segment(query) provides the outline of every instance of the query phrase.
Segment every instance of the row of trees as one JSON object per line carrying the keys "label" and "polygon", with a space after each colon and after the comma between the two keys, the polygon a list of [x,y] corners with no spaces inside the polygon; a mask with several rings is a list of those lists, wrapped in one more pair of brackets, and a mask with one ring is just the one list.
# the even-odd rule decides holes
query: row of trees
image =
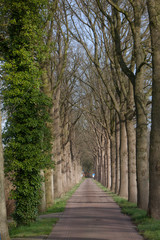
{"label": "row of trees", "polygon": [[[158,110],[159,90],[159,28],[159,7],[158,0],[134,0],[110,0],[104,1],[60,0],[22,1],[4,0],[0,5],[2,12],[1,17],[3,25],[0,33],[2,58],[3,105],[7,115],[7,122],[4,131],[5,163],[6,169],[14,187],[13,196],[17,202],[14,217],[18,224],[27,224],[35,219],[39,210],[43,211],[54,203],[54,198],[60,196],[81,179],[81,163],[85,171],[95,167],[96,179],[115,192],[133,202],[137,202],[140,208],[147,209],[149,199],[149,213],[152,217],[159,218],[160,214],[159,203],[160,199],[159,182],[159,119],[160,115]],[[4,218],[0,218],[3,239],[9,239],[5,222],[5,212],[3,212]],[[1,178],[3,183],[3,171],[1,171]],[[149,138],[150,126],[151,128],[151,139]],[[0,161],[3,167],[3,156]],[[0,190],[4,191],[2,183]]]}
{"label": "row of trees", "polygon": [[[54,199],[62,195],[81,179],[81,170],[80,157],[78,149],[75,145],[75,138],[76,124],[81,116],[81,112],[75,109],[73,112],[73,101],[77,101],[74,93],[76,89],[74,73],[77,68],[76,56],[69,41],[66,13],[64,1],[49,1],[45,0],[39,1],[12,1],[8,0],[1,3],[1,18],[2,22],[1,31],[1,56],[2,76],[3,90],[2,88],[3,108],[7,116],[6,125],[3,136],[5,163],[5,168],[7,175],[13,186],[12,196],[15,200],[15,205],[14,220],[19,224],[28,224],[36,219],[38,211],[43,211],[54,203]],[[2,166],[1,170],[1,200],[2,204],[0,207],[0,231],[2,239],[9,239],[6,220],[5,202],[4,195],[4,171]],[[1,167],[3,164],[3,159],[2,142],[1,145]]]}

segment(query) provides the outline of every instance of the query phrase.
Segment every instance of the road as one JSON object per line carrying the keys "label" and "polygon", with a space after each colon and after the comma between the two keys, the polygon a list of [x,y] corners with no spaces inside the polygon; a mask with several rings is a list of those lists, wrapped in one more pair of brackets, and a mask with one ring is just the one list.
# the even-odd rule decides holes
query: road
{"label": "road", "polygon": [[143,238],[137,233],[135,225],[132,224],[129,217],[122,214],[120,209],[118,205],[113,201],[113,199],[99,188],[92,179],[86,179],[80,186],[70,199],[68,202],[65,210],[59,221],[54,228],[48,239],[67,240],[88,240],[86,239],[95,240],[143,240]]}

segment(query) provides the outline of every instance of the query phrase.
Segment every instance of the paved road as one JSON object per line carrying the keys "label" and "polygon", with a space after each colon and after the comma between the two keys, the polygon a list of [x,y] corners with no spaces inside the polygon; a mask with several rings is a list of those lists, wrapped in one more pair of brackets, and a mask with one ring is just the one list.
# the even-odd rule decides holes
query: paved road
{"label": "paved road", "polygon": [[86,239],[95,240],[143,240],[143,238],[137,233],[136,228],[131,222],[129,218],[121,213],[119,206],[113,202],[112,198],[105,193],[94,183],[92,179],[86,179],[80,186],[70,199],[67,204],[66,209],[50,235],[49,235],[48,239],[67,240],[88,240]]}

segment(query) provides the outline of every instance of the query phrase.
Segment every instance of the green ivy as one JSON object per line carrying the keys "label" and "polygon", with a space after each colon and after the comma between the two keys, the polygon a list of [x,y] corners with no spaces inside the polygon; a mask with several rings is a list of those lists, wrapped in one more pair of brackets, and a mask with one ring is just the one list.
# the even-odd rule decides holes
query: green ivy
{"label": "green ivy", "polygon": [[16,200],[16,209],[13,216],[18,224],[28,224],[36,219],[41,196],[41,184],[43,180],[40,175],[40,170],[51,166],[51,135],[50,130],[47,126],[50,121],[48,111],[51,106],[51,101],[41,90],[42,86],[41,77],[42,73],[40,65],[44,59],[43,53],[47,50],[43,41],[46,17],[47,1],[45,0],[5,0],[3,3],[3,13],[8,20],[3,47],[5,46],[5,51],[3,51],[4,58],[3,77],[3,90],[4,108],[7,112],[8,116],[6,125],[3,136],[5,149],[4,148],[6,170],[12,178],[14,189],[11,196]]}

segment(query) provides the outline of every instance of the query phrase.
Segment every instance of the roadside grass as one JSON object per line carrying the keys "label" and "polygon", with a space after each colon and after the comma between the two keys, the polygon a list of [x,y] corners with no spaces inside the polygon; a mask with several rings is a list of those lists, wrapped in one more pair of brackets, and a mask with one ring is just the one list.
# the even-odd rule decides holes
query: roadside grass
{"label": "roadside grass", "polygon": [[[49,235],[52,230],[54,225],[55,225],[58,220],[58,218],[50,218],[46,217],[48,218],[37,218],[37,220],[28,226],[16,226],[15,222],[11,222],[9,225],[9,233],[11,238],[16,238],[33,237],[44,236]],[[67,203],[67,201],[72,195],[80,185],[83,181],[83,178],[82,181],[74,186],[73,188],[62,197],[57,199],[55,199],[55,202],[52,207],[48,208],[46,212],[42,213],[44,214],[48,214],[53,213],[63,212]]]}
{"label": "roadside grass", "polygon": [[160,220],[158,220],[151,218],[147,216],[147,211],[145,211],[141,209],[139,209],[135,203],[128,202],[127,200],[110,191],[105,187],[98,182],[96,180],[95,182],[101,189],[109,194],[120,207],[122,212],[123,213],[130,216],[132,220],[137,226],[137,228],[140,234],[143,235],[144,238],[148,240],[160,240]]}
{"label": "roadside grass", "polygon": [[58,220],[58,218],[46,218],[44,219],[37,219],[37,221],[33,222],[31,225],[27,226],[20,226],[16,227],[13,225],[10,226],[9,229],[10,236],[11,238],[16,237],[16,238],[21,237],[27,237],[44,236],[49,235],[52,230],[53,226],[54,225],[55,225]]}

